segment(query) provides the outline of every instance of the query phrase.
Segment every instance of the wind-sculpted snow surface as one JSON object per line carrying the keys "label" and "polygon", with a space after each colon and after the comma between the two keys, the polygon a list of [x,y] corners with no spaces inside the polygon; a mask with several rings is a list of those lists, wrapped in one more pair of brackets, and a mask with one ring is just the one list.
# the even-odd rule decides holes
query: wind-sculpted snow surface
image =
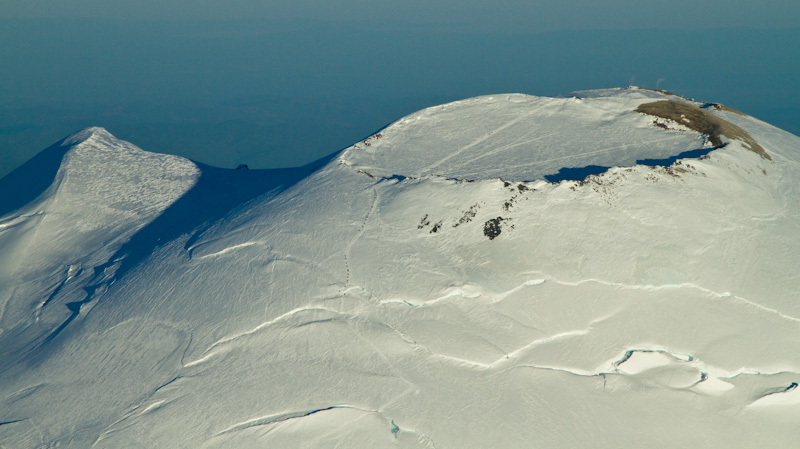
{"label": "wind-sculpted snow surface", "polygon": [[[64,160],[51,186],[34,201],[7,214],[0,223],[2,325],[0,363],[0,443],[9,447],[407,447],[412,448],[523,447],[559,448],[794,447],[800,439],[800,355],[795,349],[800,339],[800,238],[800,138],[721,108],[703,109],[743,130],[772,160],[735,138],[711,145],[705,135],[672,121],[636,112],[640,104],[666,99],[695,103],[653,91],[623,89],[577,93],[578,98],[547,99],[518,95],[476,98],[412,114],[333,158],[290,171],[227,171],[198,166],[180,158],[145,153],[96,130],[66,143]],[[593,165],[612,167],[580,181],[546,182],[542,178],[563,168]],[[682,159],[667,167],[635,165],[635,160],[668,158],[704,145],[720,147],[699,159]]]}

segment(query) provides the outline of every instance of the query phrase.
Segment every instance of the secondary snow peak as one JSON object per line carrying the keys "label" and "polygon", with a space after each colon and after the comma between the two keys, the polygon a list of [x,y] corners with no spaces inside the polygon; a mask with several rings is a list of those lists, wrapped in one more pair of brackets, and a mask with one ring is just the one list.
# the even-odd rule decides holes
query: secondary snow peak
{"label": "secondary snow peak", "polygon": [[60,145],[67,147],[80,144],[92,138],[109,140],[116,139],[112,134],[102,127],[88,127],[65,138]]}

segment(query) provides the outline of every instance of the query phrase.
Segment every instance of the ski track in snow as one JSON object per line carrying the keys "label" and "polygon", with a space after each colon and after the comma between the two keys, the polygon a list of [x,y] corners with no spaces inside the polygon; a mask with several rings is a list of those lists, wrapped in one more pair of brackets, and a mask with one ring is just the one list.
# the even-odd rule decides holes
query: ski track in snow
{"label": "ski track in snow", "polygon": [[379,195],[377,189],[373,188],[373,200],[369,211],[365,217],[357,233],[344,249],[344,261],[346,272],[345,288],[350,287],[351,277],[351,269],[349,264],[349,260],[352,246],[362,237],[366,229],[368,223],[370,219],[375,212],[379,201]]}
{"label": "ski track in snow", "polygon": [[480,155],[462,162],[463,165],[468,165],[486,157],[492,156],[498,153],[525,145],[529,145],[541,140],[560,134],[560,131],[557,131],[545,134],[523,141],[522,142],[522,137],[518,138],[515,142],[495,148]]}
{"label": "ski track in snow", "polygon": [[469,144],[456,151],[452,152],[437,162],[419,170],[420,173],[428,173],[435,168],[440,166],[447,161],[476,146],[480,144],[496,134],[510,127],[524,119],[532,115],[534,111],[531,111],[526,114],[522,114],[493,130],[476,139]]}

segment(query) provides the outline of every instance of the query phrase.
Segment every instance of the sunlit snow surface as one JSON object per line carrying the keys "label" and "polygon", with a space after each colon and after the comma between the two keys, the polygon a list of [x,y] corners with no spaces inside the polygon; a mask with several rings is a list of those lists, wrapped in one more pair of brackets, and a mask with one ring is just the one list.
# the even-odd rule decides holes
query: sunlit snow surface
{"label": "sunlit snow surface", "polygon": [[429,108],[407,116],[381,132],[379,137],[357,144],[342,157],[354,167],[381,176],[399,175],[418,177],[433,175],[462,179],[479,179],[500,178],[518,181],[541,180],[565,167],[634,165],[638,159],[674,157],[676,148],[687,150],[702,148],[705,144],[702,135],[688,130],[667,132],[653,125],[653,118],[634,111],[639,104],[664,98],[662,94],[646,90],[608,91],[577,93],[573,96],[562,98],[539,97],[517,94],[478,97]]}
{"label": "sunlit snow surface", "polygon": [[[0,217],[0,444],[9,447],[487,447],[556,448],[795,447],[800,438],[800,269],[800,139],[747,116],[712,111],[749,132],[773,159],[769,161],[735,141],[703,158],[666,168],[630,165],[638,159],[668,157],[704,145],[703,136],[688,130],[663,130],[634,110],[640,103],[664,97],[655,92],[627,89],[578,94],[584,99],[501,95],[471,99],[418,112],[330,159],[293,170],[225,170],[202,167],[180,158],[143,152],[94,128],[46,154],[62,162],[52,185],[35,200]],[[591,165],[620,166],[581,182],[547,183],[539,179],[562,168]],[[4,195],[15,195],[7,177],[0,182]]]}

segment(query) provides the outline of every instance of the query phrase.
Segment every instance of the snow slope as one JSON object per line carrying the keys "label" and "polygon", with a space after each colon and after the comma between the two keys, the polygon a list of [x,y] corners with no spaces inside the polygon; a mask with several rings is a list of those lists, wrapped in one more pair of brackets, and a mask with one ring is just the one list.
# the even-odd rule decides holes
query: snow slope
{"label": "snow slope", "polygon": [[[0,348],[0,444],[9,447],[585,447],[794,447],[800,439],[800,356],[795,348],[800,340],[800,238],[800,139],[752,118],[721,109],[705,110],[743,129],[766,150],[770,160],[735,138],[701,159],[683,159],[668,167],[635,166],[636,160],[665,158],[709,145],[707,137],[685,126],[634,112],[640,104],[663,99],[705,105],[642,88],[579,92],[572,99],[503,95],[464,100],[414,113],[337,155],[300,169],[264,171],[224,170],[201,166],[177,157],[146,153],[95,128],[72,137],[46,155],[61,161],[51,185],[22,207],[0,205]],[[543,181],[564,167],[613,166],[583,181]],[[2,192],[24,191],[19,174],[0,180]]]}

